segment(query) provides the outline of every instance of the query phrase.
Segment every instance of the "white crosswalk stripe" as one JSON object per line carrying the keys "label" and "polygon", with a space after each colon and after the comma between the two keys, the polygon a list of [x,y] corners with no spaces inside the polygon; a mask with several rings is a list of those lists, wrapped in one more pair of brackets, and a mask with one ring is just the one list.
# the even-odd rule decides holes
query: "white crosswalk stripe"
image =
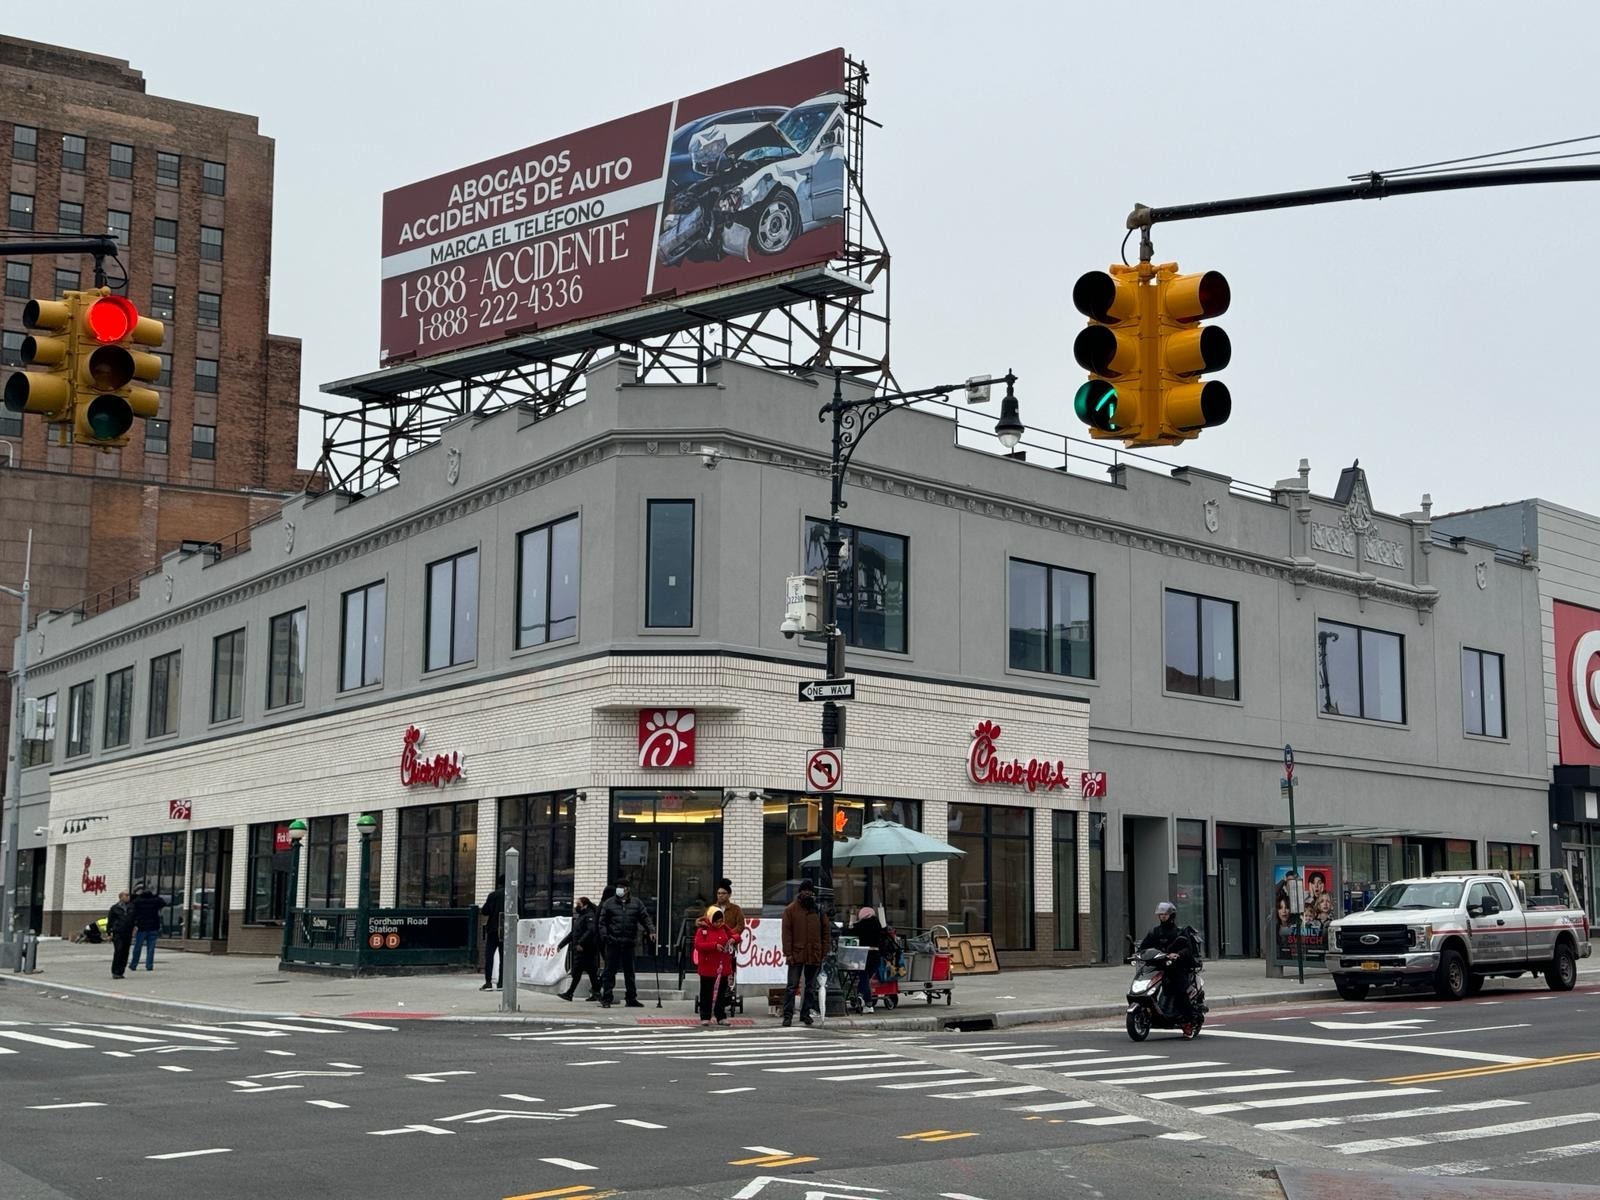
{"label": "white crosswalk stripe", "polygon": [[[297,1034],[325,1035],[343,1033],[353,1035],[395,1031],[397,1027],[366,1021],[307,1017],[272,1021],[242,1021],[222,1023],[177,1022],[167,1026],[114,1023],[59,1023],[41,1024],[10,1022],[0,1029],[0,1038],[11,1044],[0,1045],[0,1054],[18,1054],[25,1049],[46,1052],[64,1050],[97,1049],[106,1056],[141,1060],[147,1053],[162,1054],[185,1050],[232,1051],[257,1038],[291,1039]],[[107,1044],[139,1047],[132,1051],[107,1048]]]}
{"label": "white crosswalk stripe", "polygon": [[1383,1089],[1328,1093],[1315,1093],[1310,1096],[1294,1096],[1242,1101],[1234,1103],[1204,1105],[1192,1108],[1193,1112],[1210,1115],[1247,1111],[1255,1109],[1301,1105],[1309,1103],[1320,1105],[1366,1099],[1437,1093],[1439,1089],[1419,1087],[1392,1087]]}
{"label": "white crosswalk stripe", "polygon": [[1500,1137],[1600,1121],[1600,1113],[1589,1112],[1551,1116],[1496,1125],[1470,1127],[1465,1129],[1439,1131],[1411,1136],[1369,1139],[1339,1144],[1334,1147],[1340,1154],[1351,1155],[1366,1154],[1389,1150]]}
{"label": "white crosswalk stripe", "polygon": [[1529,1101],[1506,1098],[1499,1098],[1482,1101],[1428,1106],[1405,1109],[1338,1116],[1326,1116],[1259,1123],[1254,1127],[1267,1131],[1297,1131],[1376,1121],[1400,1120],[1527,1105]]}

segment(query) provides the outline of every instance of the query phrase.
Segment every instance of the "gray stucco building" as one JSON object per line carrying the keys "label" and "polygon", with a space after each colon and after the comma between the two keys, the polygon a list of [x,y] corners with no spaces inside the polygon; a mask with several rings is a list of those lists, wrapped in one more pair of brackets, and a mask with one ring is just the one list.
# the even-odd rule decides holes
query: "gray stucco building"
{"label": "gray stucco building", "polygon": [[[453,426],[378,495],[304,497],[252,532],[244,551],[171,556],[130,603],[87,619],[57,613],[29,634],[29,694],[42,702],[24,773],[24,826],[49,845],[48,925],[68,930],[132,877],[149,877],[174,899],[170,931],[212,948],[272,950],[288,887],[283,825],[299,816],[312,824],[296,894],[315,906],[354,903],[355,816],[380,817],[373,894],[386,906],[481,902],[505,846],[521,849],[529,914],[559,913],[621,874],[656,908],[665,937],[725,873],[748,910],[786,900],[816,837],[787,831],[788,806],[806,799],[805,754],[819,743],[817,706],[798,703],[795,686],[821,673],[821,648],[780,634],[786,577],[816,570],[827,503],[827,432],[815,418],[833,383],[722,362],[705,385],[641,386],[632,360],[615,356],[592,368],[584,400],[539,421],[514,409]],[[839,874],[840,907],[881,901],[896,924],[988,931],[1008,964],[1113,961],[1161,898],[1174,897],[1216,954],[1281,956],[1294,942],[1274,903],[1288,860],[1282,747],[1295,746],[1307,950],[1315,962],[1322,922],[1384,879],[1434,867],[1546,861],[1547,761],[1539,581],[1526,555],[1439,533],[1426,508],[1400,517],[1374,511],[1363,472],[1344,471],[1332,498],[1313,493],[1308,468],[1266,489],[1195,470],[1116,469],[1094,478],[962,443],[944,412],[905,411],[866,438],[847,476],[847,562],[838,611],[859,696],[848,708],[843,802],[920,828],[967,852],[953,863]]]}

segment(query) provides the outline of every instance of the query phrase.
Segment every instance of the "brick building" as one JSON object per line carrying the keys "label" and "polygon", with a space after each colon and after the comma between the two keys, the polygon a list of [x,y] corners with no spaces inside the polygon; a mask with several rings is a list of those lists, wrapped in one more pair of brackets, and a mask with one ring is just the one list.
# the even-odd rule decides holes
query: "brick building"
{"label": "brick building", "polygon": [[[185,540],[216,541],[246,526],[305,485],[307,473],[296,469],[300,342],[268,333],[274,143],[258,131],[256,118],[147,94],[143,74],[121,60],[0,36],[0,170],[6,202],[0,233],[5,282],[0,311],[0,376],[18,367],[26,300],[93,286],[93,261],[81,255],[4,256],[4,242],[113,231],[124,250],[106,269],[112,286],[165,325],[159,418],[136,424],[128,446],[108,453],[58,444],[42,420],[0,410],[0,583],[20,585],[25,541],[32,528],[34,611],[77,607],[84,597],[123,586]],[[0,604],[0,637],[13,638],[19,610],[9,599]],[[9,698],[0,710],[0,736],[8,736]]]}

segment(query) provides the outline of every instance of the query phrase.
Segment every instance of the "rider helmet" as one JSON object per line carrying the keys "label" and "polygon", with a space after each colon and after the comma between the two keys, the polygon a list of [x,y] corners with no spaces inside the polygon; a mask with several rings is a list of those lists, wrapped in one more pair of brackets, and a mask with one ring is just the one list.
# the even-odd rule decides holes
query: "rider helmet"
{"label": "rider helmet", "polygon": [[1175,920],[1178,911],[1177,906],[1171,902],[1167,901],[1163,901],[1158,904],[1156,911],[1157,921],[1170,914]]}

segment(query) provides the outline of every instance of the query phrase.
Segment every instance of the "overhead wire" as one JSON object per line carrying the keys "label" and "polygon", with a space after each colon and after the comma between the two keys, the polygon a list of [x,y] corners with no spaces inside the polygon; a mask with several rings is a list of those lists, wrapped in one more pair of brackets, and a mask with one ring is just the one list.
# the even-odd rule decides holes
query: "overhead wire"
{"label": "overhead wire", "polygon": [[[1499,160],[1509,155],[1522,154],[1532,151],[1600,140],[1600,134],[1596,134],[1507,149],[1481,154],[1431,162],[1376,172],[1364,172],[1348,176],[1349,180],[1356,181],[1371,178],[1374,174],[1387,177],[1424,173],[1435,173],[1432,169],[1458,168],[1464,164],[1477,163],[1479,168],[1467,167],[1473,169],[1511,164],[1497,162],[1490,163],[1482,160]],[[1581,157],[1593,154],[1600,154],[1600,148],[1563,156],[1550,156],[1550,159],[1567,157]],[[1529,159],[1517,161],[1535,162],[1549,159]]]}

